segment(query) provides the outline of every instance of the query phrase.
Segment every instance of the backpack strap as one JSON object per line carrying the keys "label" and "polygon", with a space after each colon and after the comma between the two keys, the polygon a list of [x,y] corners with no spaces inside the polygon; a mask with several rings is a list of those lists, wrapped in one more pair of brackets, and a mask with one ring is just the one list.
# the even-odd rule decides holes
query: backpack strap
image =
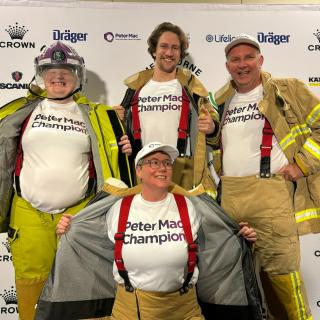
{"label": "backpack strap", "polygon": [[132,112],[132,121],[133,137],[136,145],[139,151],[142,147],[141,132],[140,118],[139,120],[138,104],[139,94],[141,90],[142,89],[140,89],[136,91],[132,100],[132,104],[131,108]]}
{"label": "backpack strap", "polygon": [[260,146],[261,155],[260,166],[260,178],[270,178],[271,176],[271,155],[272,145],[273,131],[271,126],[269,122],[265,116],[265,121],[264,126],[262,132],[262,142]]}
{"label": "backpack strap", "polygon": [[131,196],[124,197],[121,202],[119,217],[118,224],[118,228],[117,232],[114,236],[115,243],[114,252],[114,258],[119,274],[123,278],[125,285],[125,290],[131,292],[135,291],[129,279],[127,270],[125,269],[124,262],[122,256],[122,249],[124,241],[125,233],[129,214],[131,205],[134,195],[129,195]]}
{"label": "backpack strap", "polygon": [[188,210],[186,200],[184,196],[176,194],[173,194],[177,205],[184,232],[185,236],[188,246],[188,263],[187,261],[188,272],[186,277],[182,286],[179,290],[181,294],[188,292],[189,288],[189,284],[192,278],[197,261],[197,244],[193,240],[192,232]]}

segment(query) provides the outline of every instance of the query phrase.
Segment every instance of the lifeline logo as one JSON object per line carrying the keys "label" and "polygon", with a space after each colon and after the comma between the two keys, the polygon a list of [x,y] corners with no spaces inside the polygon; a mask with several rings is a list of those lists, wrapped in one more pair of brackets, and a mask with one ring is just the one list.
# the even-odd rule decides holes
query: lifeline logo
{"label": "lifeline logo", "polygon": [[[320,51],[320,44],[309,44],[308,46],[308,50],[311,51]],[[319,43],[320,43],[320,32],[318,28],[317,31],[314,33],[312,34],[315,36]]]}
{"label": "lifeline logo", "polygon": [[11,75],[12,79],[16,82],[15,83],[11,82],[1,82],[0,85],[0,89],[6,89],[10,90],[15,89],[28,89],[28,83],[20,83],[18,82],[22,79],[23,73],[19,71],[15,71],[11,73]]}
{"label": "lifeline logo", "polygon": [[53,32],[53,40],[57,40],[70,41],[71,43],[75,43],[79,41],[82,42],[86,42],[87,40],[88,33],[72,32],[68,29],[64,30],[64,32],[57,29],[54,29]]}
{"label": "lifeline logo", "polygon": [[28,32],[29,30],[24,26],[20,26],[17,21],[14,25],[9,25],[5,30],[9,35],[11,39],[16,41],[0,41],[0,48],[35,48],[35,42],[26,42],[22,41],[24,37]]}
{"label": "lifeline logo", "polygon": [[228,35],[222,34],[207,34],[206,37],[206,41],[209,42],[224,43],[228,43],[232,41],[232,40],[236,37],[229,34]]}
{"label": "lifeline logo", "polygon": [[3,299],[5,302],[6,306],[0,308],[0,313],[1,315],[6,314],[13,314],[18,313],[18,308],[15,306],[8,306],[11,305],[17,305],[17,296],[16,291],[13,286],[10,287],[12,288],[8,290],[4,289],[3,293],[1,294],[0,295]]}
{"label": "lifeline logo", "polygon": [[108,42],[110,43],[114,41],[123,40],[141,40],[141,39],[138,34],[132,33],[120,33],[106,32],[104,35],[104,39]]}

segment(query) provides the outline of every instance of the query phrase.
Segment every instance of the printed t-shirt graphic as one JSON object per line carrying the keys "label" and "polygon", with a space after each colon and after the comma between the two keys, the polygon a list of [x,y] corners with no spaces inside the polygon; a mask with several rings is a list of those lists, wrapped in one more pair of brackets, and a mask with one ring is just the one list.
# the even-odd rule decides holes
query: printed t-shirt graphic
{"label": "printed t-shirt graphic", "polygon": [[[236,92],[222,121],[222,137],[223,159],[223,174],[226,176],[247,176],[260,174],[260,164],[261,154],[260,147],[262,140],[262,132],[264,125],[265,119],[258,109],[258,103],[262,100],[263,88],[261,85],[251,91],[244,94]],[[282,167],[289,162],[281,149],[274,135],[272,141],[271,162],[271,173],[276,173]]]}
{"label": "printed t-shirt graphic", "polygon": [[[183,228],[176,203],[173,195],[169,193],[167,197],[163,200],[158,202],[149,202],[143,199],[140,193],[135,196],[131,205],[122,252],[123,260],[129,276],[130,281],[133,287],[148,291],[167,292],[178,290],[182,285],[185,278],[185,271],[187,264],[187,243],[185,239]],[[109,238],[114,242],[114,235],[117,231],[119,212],[121,203],[121,199],[112,208],[109,213],[107,221]],[[195,210],[190,200],[186,199],[187,203],[193,237],[194,241],[200,224],[200,219],[196,214]],[[115,279],[118,283],[124,283],[118,272],[116,265],[114,263],[113,271]],[[198,276],[198,268],[195,269],[192,281],[194,284]]]}
{"label": "printed t-shirt graphic", "polygon": [[89,162],[90,142],[82,115],[78,106],[74,101],[67,104],[58,104],[48,100],[44,100],[36,107],[32,113],[22,139],[23,157],[23,161],[20,179],[21,191],[22,197],[30,203],[35,208],[41,211],[51,213],[57,213],[61,212],[66,208],[76,203],[84,197],[86,192],[89,177],[88,166]]}
{"label": "printed t-shirt graphic", "polygon": [[141,131],[142,144],[145,145],[153,141],[158,141],[175,146],[177,145],[179,123],[182,103],[182,87],[176,78],[167,82],[158,82],[151,80],[140,90],[139,97],[138,106]]}

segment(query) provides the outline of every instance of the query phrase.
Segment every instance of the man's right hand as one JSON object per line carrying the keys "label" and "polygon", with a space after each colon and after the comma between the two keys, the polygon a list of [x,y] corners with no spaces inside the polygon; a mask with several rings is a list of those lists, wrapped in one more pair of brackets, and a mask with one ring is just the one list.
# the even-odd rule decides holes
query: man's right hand
{"label": "man's right hand", "polygon": [[70,229],[71,225],[71,221],[73,216],[69,214],[63,214],[62,218],[59,221],[56,227],[56,233],[59,237],[60,236],[66,233]]}
{"label": "man's right hand", "polygon": [[123,121],[125,116],[125,111],[124,107],[120,106],[122,105],[116,105],[118,106],[113,106],[113,109],[117,112],[118,116],[119,117],[121,121]]}

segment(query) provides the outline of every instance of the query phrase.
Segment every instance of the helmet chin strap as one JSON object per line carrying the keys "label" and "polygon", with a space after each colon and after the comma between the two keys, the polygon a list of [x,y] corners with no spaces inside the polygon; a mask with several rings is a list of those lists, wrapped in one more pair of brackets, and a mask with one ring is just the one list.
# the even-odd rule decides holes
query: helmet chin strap
{"label": "helmet chin strap", "polygon": [[[81,91],[82,89],[82,85],[79,86],[79,87],[64,97],[54,98],[45,97],[49,100],[59,101],[64,100],[68,98]],[[34,76],[28,85],[28,89],[32,94],[37,96],[38,97],[44,97],[38,94],[38,93],[31,89],[31,85],[34,80],[35,80],[35,76]]]}

